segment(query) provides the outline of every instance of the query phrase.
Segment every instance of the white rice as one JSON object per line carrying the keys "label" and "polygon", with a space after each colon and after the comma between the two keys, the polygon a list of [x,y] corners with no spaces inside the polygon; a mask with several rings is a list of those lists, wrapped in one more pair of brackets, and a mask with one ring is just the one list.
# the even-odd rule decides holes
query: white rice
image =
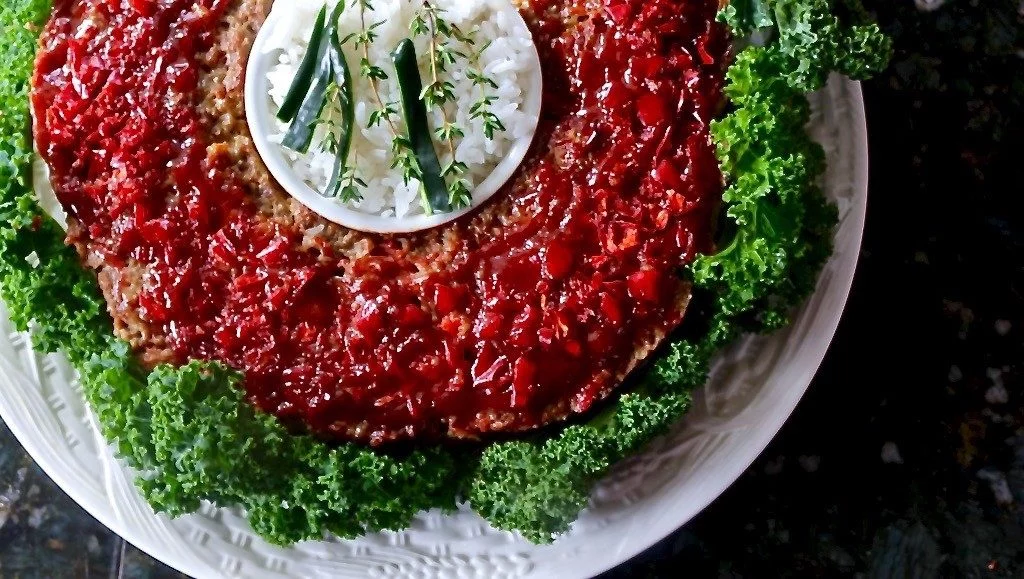
{"label": "white rice", "polygon": [[[470,109],[480,96],[480,91],[466,76],[467,63],[461,58],[444,76],[455,85],[456,103],[449,103],[449,116],[467,135],[457,142],[456,158],[469,166],[468,180],[472,189],[482,182],[507,154],[515,140],[528,136],[537,121],[522,113],[527,96],[520,87],[530,74],[535,52],[532,37],[509,0],[434,0],[434,4],[444,11],[443,17],[474,37],[477,48],[491,42],[479,60],[485,74],[495,81],[499,88],[487,92],[497,98],[491,109],[508,129],[487,140],[481,119],[470,120]],[[425,214],[419,198],[419,182],[404,183],[401,171],[392,168],[392,134],[388,124],[367,128],[370,115],[377,107],[369,80],[358,74],[362,53],[350,42],[343,45],[354,80],[356,127],[349,164],[356,167],[358,176],[367,183],[362,200],[351,204],[350,208],[371,215],[404,218]],[[268,45],[282,50],[279,62],[268,72],[275,115],[282,104],[308,46],[308,40],[317,15],[325,0],[292,0],[275,9],[283,9]],[[390,54],[402,40],[411,36],[409,25],[423,0],[374,0],[374,10],[366,13],[367,24],[385,22],[375,30],[379,36],[370,48],[370,60],[387,72],[390,78],[379,85],[384,102],[400,102],[400,92]],[[335,159],[334,155],[321,149],[327,128],[320,127],[307,155],[285,149],[286,156],[298,175],[316,191],[326,190]],[[339,20],[340,39],[360,30],[359,9],[349,5]],[[424,34],[414,39],[425,86],[429,81],[429,39]],[[268,136],[272,142],[281,143],[289,127],[275,119],[276,134]],[[450,162],[447,147],[434,140],[442,166]],[[433,111],[432,129],[442,125],[441,111]],[[399,105],[399,114],[394,120],[405,135],[404,116]],[[472,49],[459,45],[459,49],[468,54]]]}

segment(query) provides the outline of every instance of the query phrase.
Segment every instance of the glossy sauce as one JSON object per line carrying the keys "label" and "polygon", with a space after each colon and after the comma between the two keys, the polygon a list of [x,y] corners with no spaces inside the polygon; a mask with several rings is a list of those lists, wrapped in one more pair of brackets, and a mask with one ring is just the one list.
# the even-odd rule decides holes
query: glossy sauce
{"label": "glossy sauce", "polygon": [[212,45],[219,22],[232,3],[225,0],[63,0],[47,28],[37,66],[33,96],[37,146],[50,166],[54,188],[75,223],[71,240],[86,244],[89,263],[144,268],[143,288],[132,304],[151,330],[164,336],[176,359],[216,359],[244,371],[251,400],[265,410],[327,438],[370,441],[526,429],[594,406],[632,365],[637,351],[681,322],[685,286],[675,274],[699,252],[710,250],[710,226],[721,197],[722,182],[707,127],[719,109],[726,39],[713,20],[718,0],[618,0],[565,2],[534,0],[527,11],[545,67],[545,110],[536,150],[510,194],[509,224],[496,232],[471,218],[451,226],[457,250],[440,271],[423,275],[409,251],[421,238],[368,236],[375,249],[357,260],[300,248],[303,232],[281,227],[258,212],[250,185],[229,178],[199,113],[201,68],[196,57]]}

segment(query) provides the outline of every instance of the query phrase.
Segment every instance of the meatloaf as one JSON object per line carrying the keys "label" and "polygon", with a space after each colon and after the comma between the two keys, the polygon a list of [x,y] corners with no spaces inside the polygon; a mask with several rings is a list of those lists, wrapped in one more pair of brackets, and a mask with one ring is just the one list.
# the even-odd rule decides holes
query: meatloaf
{"label": "meatloaf", "polygon": [[68,241],[97,274],[119,337],[130,343],[146,367],[195,359],[221,362],[243,372],[250,401],[292,427],[328,439],[381,444],[392,440],[466,438],[530,430],[589,410],[609,395],[683,319],[691,288],[679,273],[697,254],[711,249],[711,224],[721,198],[722,182],[708,128],[720,105],[726,38],[714,19],[718,0],[520,1],[535,36],[545,73],[544,111],[533,152],[506,189],[472,215],[440,229],[390,237],[352,231],[322,219],[285,193],[263,166],[246,125],[243,85],[248,52],[273,0],[167,0],[160,3],[59,0],[42,37],[32,94],[37,149],[50,166],[52,186],[69,215]]}

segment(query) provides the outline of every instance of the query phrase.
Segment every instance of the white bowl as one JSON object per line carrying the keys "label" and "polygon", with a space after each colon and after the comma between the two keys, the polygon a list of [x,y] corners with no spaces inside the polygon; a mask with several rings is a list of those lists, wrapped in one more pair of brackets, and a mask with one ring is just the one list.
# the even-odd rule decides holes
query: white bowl
{"label": "white bowl", "polygon": [[[277,44],[281,39],[275,33],[275,23],[286,17],[286,12],[292,9],[287,2],[277,2],[257,35],[247,66],[245,90],[245,103],[247,119],[257,151],[275,179],[290,195],[324,218],[348,228],[365,232],[392,234],[413,232],[438,227],[471,213],[487,202],[516,172],[528,153],[534,137],[542,106],[543,94],[543,78],[539,56],[536,50],[532,51],[531,75],[523,89],[526,96],[523,112],[533,123],[523,137],[515,140],[506,156],[494,169],[489,176],[474,189],[472,206],[456,212],[400,218],[379,216],[362,212],[322,195],[298,176],[292,168],[282,146],[269,140],[275,122],[272,102],[269,96],[270,84],[267,73],[276,64],[283,51]],[[508,4],[509,16],[526,31],[530,29],[517,9]]]}
{"label": "white bowl", "polygon": [[634,556],[685,523],[724,491],[760,454],[795,407],[819,366],[838,324],[849,292],[859,253],[867,200],[867,144],[864,111],[859,84],[834,76],[827,89],[813,98],[815,112],[811,130],[826,149],[829,165],[823,187],[839,205],[841,222],[836,234],[836,251],[822,275],[816,292],[799,313],[791,327],[771,336],[745,339],[718,357],[710,384],[700,392],[690,413],[668,434],[638,456],[623,463],[594,490],[592,503],[569,533],[551,546],[534,546],[511,533],[496,531],[468,509],[453,515],[423,513],[406,532],[372,534],[356,540],[305,543],[289,548],[274,547],[256,537],[237,510],[204,507],[200,512],[173,520],[154,514],[132,484],[129,473],[113,457],[85,403],[72,371],[62,356],[40,356],[32,352],[29,336],[13,331],[0,305],[0,415],[38,463],[65,491],[96,518],[135,545],[173,567],[196,577],[300,578],[325,577],[549,577],[563,579],[592,576]]}

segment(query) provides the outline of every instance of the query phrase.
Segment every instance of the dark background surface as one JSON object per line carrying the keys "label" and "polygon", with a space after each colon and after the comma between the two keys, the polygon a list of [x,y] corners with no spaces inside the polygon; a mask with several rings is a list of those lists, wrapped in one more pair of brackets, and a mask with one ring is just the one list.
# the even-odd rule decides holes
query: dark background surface
{"label": "dark background surface", "polygon": [[[897,55],[888,73],[865,85],[872,153],[871,201],[862,261],[846,315],[829,354],[810,391],[778,437],[746,474],[702,515],[638,559],[610,573],[609,577],[763,577],[768,576],[827,577],[860,575],[870,577],[1024,577],[1024,209],[1024,0],[867,0],[866,4],[896,41]],[[0,423],[0,578],[180,578],[127,544],[82,511],[40,471]]]}

